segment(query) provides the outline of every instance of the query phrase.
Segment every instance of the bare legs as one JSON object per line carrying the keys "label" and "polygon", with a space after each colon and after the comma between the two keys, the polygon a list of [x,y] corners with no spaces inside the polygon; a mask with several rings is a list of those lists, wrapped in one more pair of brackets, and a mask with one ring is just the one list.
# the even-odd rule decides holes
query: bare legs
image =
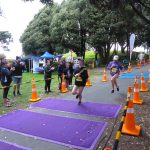
{"label": "bare legs", "polygon": [[75,95],[77,95],[76,98],[79,98],[79,105],[81,103],[82,95],[82,91],[83,93],[84,86],[77,86],[75,84],[72,90],[72,94]]}
{"label": "bare legs", "polygon": [[14,89],[13,93],[15,97],[16,95],[16,91],[17,89],[17,94],[20,95],[21,95],[20,92],[20,84],[14,84]]}
{"label": "bare legs", "polygon": [[111,81],[112,85],[112,89],[111,93],[114,93],[114,89],[116,86],[117,91],[119,91],[119,87],[117,83],[117,79],[119,75],[120,74],[114,74],[116,75],[112,76]]}

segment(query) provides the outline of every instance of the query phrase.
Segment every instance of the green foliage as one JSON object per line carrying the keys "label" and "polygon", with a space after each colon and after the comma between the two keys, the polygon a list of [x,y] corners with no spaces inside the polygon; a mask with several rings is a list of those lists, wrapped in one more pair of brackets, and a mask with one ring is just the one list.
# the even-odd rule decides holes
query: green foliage
{"label": "green foliage", "polygon": [[[50,4],[48,5],[53,4],[53,0],[40,0],[41,3],[46,4]],[[30,1],[31,2],[35,0],[22,0],[25,1]]]}
{"label": "green foliage", "polygon": [[50,35],[49,30],[50,22],[52,18],[51,13],[54,6],[45,6],[43,10],[41,10],[38,14],[34,16],[34,20],[32,20],[23,34],[20,39],[20,40],[22,43],[23,50],[25,54],[30,54],[39,55],[43,53],[45,51],[50,51],[48,52],[52,53],[55,51],[52,49]]}
{"label": "green foliage", "polygon": [[12,38],[11,33],[10,33],[7,31],[0,31],[0,46],[5,50],[9,51],[8,46],[11,41],[12,43]]}
{"label": "green foliage", "polygon": [[3,43],[8,44],[9,44],[9,43],[11,40],[11,34],[7,31],[0,31],[0,40],[1,44],[5,44]]}
{"label": "green foliage", "polygon": [[[85,54],[86,44],[90,45],[90,46],[95,48],[99,55],[100,62],[106,64],[110,60],[113,55],[118,53],[116,46],[112,52],[110,52],[112,45],[120,43],[119,44],[121,47],[121,51],[122,55],[129,56],[129,40],[131,33],[135,33],[136,37],[135,46],[145,45],[148,46],[150,45],[150,27],[145,23],[141,17],[137,17],[137,13],[133,9],[133,7],[129,1],[126,3],[119,2],[115,7],[113,1],[106,0],[100,1],[96,0],[92,2],[95,5],[91,5],[87,0],[67,0],[63,1],[61,5],[55,5],[45,6],[34,18],[30,23],[25,31],[21,37],[21,40],[25,54],[31,54],[38,55],[47,50],[51,53],[60,54],[66,53],[71,49],[75,52],[77,56],[82,56],[86,58]],[[144,9],[143,14],[145,17],[150,18],[148,9]],[[94,60],[94,58],[89,58]],[[148,3],[145,4],[148,6]]]}

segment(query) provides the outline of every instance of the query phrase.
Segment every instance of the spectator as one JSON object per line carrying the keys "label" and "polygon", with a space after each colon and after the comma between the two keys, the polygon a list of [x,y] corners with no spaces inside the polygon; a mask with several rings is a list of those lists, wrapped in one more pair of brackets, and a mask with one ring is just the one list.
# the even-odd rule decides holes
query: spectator
{"label": "spectator", "polygon": [[52,71],[56,68],[52,67],[51,63],[50,65],[50,60],[47,60],[46,65],[44,67],[44,72],[45,86],[45,93],[47,93],[51,92],[50,87],[51,83]]}
{"label": "spectator", "polygon": [[70,73],[70,69],[69,66],[70,68],[69,63],[66,63],[64,71],[65,78],[67,87],[68,88],[71,75]]}
{"label": "spectator", "polygon": [[14,72],[14,68],[12,66],[9,71],[8,67],[9,69],[9,66],[6,61],[2,61],[4,62],[1,62],[1,84],[3,87],[3,98],[4,106],[9,107],[11,106],[10,101],[7,96],[9,91],[9,88],[11,87],[9,87],[12,81],[12,76],[11,78],[12,72],[13,70]]}
{"label": "spectator", "polygon": [[73,68],[73,63],[71,62],[69,62],[69,68],[70,72],[69,85],[72,86],[72,81],[74,69]]}
{"label": "spectator", "polygon": [[60,78],[59,89],[61,89],[62,77],[62,76],[64,73],[65,67],[63,62],[61,61],[59,61],[58,70],[58,81]]}
{"label": "spectator", "polygon": [[17,56],[16,61],[11,65],[16,69],[12,72],[14,85],[13,95],[16,96],[16,89],[17,91],[17,95],[21,95],[20,90],[20,85],[22,81],[22,74],[24,69],[25,71],[25,65],[22,61],[21,63],[21,59],[18,57]]}

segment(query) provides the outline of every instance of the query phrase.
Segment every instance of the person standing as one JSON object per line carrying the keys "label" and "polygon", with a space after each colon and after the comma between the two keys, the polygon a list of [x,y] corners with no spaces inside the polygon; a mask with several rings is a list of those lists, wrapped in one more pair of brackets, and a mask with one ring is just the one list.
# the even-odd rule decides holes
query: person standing
{"label": "person standing", "polygon": [[44,73],[45,87],[45,93],[47,93],[51,92],[50,87],[51,83],[52,71],[56,68],[52,67],[51,63],[50,65],[50,60],[47,60],[46,65],[44,67]]}
{"label": "person standing", "polygon": [[9,107],[11,106],[10,101],[7,96],[9,91],[10,85],[12,81],[12,77],[11,74],[12,76],[12,71],[14,71],[14,69],[12,66],[9,71],[9,66],[7,62],[8,61],[4,61],[2,62],[1,63],[1,84],[3,88],[3,98],[4,106]]}
{"label": "person standing", "polygon": [[87,78],[88,80],[88,75],[86,67],[84,65],[84,60],[82,59],[78,59],[79,63],[79,68],[75,68],[77,69],[74,71],[75,80],[75,84],[73,88],[72,93],[74,95],[76,95],[77,100],[79,97],[79,101],[78,103],[80,106],[82,98],[82,93],[86,84]]}
{"label": "person standing", "polygon": [[22,75],[24,68],[25,70],[25,65],[22,61],[21,63],[21,59],[18,57],[17,56],[16,61],[11,65],[16,69],[12,72],[13,78],[12,76],[14,84],[13,95],[16,96],[16,92],[17,90],[17,95],[21,95],[20,90],[20,85],[22,81]]}
{"label": "person standing", "polygon": [[65,66],[63,62],[61,61],[59,61],[58,70],[58,82],[60,78],[59,89],[60,91],[61,89],[62,79],[63,73],[64,75]]}
{"label": "person standing", "polygon": [[69,86],[72,86],[73,73],[74,71],[73,66],[73,62],[69,62],[69,66],[70,74],[69,82]]}
{"label": "person standing", "polygon": [[122,64],[117,60],[119,59],[118,55],[116,55],[113,57],[113,61],[111,61],[108,65],[107,69],[110,70],[111,80],[112,85],[112,89],[111,93],[114,93],[114,89],[116,86],[117,91],[119,91],[119,87],[117,81],[118,76],[119,78],[120,70],[124,69],[123,68]]}
{"label": "person standing", "polygon": [[67,88],[69,87],[69,82],[71,73],[70,75],[70,72],[69,63],[67,62],[65,66],[64,72],[66,84]]}

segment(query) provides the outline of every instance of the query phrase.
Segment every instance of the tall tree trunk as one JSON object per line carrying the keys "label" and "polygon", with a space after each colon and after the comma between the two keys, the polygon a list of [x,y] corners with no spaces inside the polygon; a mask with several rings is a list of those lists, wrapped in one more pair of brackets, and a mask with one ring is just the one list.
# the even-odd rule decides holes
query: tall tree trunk
{"label": "tall tree trunk", "polygon": [[82,55],[84,60],[85,56],[85,52],[86,48],[85,49],[86,37],[86,31],[83,29],[80,30],[81,42],[80,48],[81,46],[80,51],[81,49],[81,57]]}

